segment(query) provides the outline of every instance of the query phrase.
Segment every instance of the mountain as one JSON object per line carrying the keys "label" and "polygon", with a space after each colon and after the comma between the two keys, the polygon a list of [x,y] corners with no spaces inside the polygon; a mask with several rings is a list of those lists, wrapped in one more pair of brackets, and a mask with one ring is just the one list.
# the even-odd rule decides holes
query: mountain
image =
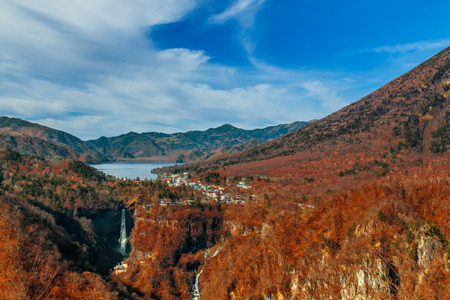
{"label": "mountain", "polygon": [[93,162],[103,161],[104,157],[95,150],[91,148],[84,142],[78,138],[65,132],[54,129],[34,123],[29,122],[21,119],[5,117],[0,117],[0,147],[15,149],[23,154],[32,155],[36,155],[48,158],[70,158]]}
{"label": "mountain", "polygon": [[[376,161],[384,161],[399,167],[403,164],[401,160],[423,164],[427,163],[440,165],[435,161],[441,160],[448,162],[449,153],[450,119],[449,103],[450,89],[450,48],[447,48],[427,61],[360,100],[328,116],[294,132],[282,137],[243,151],[204,162],[177,167],[194,170],[199,169],[206,170],[226,168],[229,173],[245,170],[247,174],[283,174],[289,169],[298,169],[299,163],[308,160],[314,160],[316,165],[323,169],[323,176],[328,173],[331,177],[340,171],[344,172],[356,164],[363,165]],[[295,173],[306,175],[306,170]]]}
{"label": "mountain", "polygon": [[248,130],[240,129],[228,124],[202,131],[191,131],[183,133],[166,134],[153,132],[143,133],[138,133],[132,132],[122,135],[108,138],[104,137],[94,140],[89,141],[86,143],[110,159],[120,160],[121,159],[142,159],[155,158],[159,160],[177,161],[193,161],[213,156],[217,154],[230,153],[245,149],[278,137],[282,136],[309,124],[309,122],[294,122],[294,123],[268,127],[263,129]]}
{"label": "mountain", "polygon": [[[450,199],[449,160],[450,114],[449,110],[450,82],[450,48],[361,100],[325,118],[287,135],[237,153],[221,155],[204,162],[177,167],[197,172],[177,174],[153,181],[127,182],[113,179],[78,161],[49,162],[35,157],[22,156],[11,148],[0,152],[0,265],[0,293],[9,298],[40,299],[191,299],[352,299],[447,299],[450,294],[450,232],[449,207]],[[132,250],[125,258],[116,251],[125,232]],[[210,131],[212,141],[232,129],[226,125]],[[139,134],[123,135],[124,142],[136,143],[143,137]],[[152,140],[169,137],[151,132],[147,137]]]}
{"label": "mountain", "polygon": [[[135,251],[126,262],[133,267],[121,277],[136,276],[128,282],[138,288],[143,286],[151,271],[144,271],[145,266],[139,263],[140,257],[158,257],[157,251],[170,253],[166,245],[178,245],[172,260],[165,258],[160,261],[177,261],[173,278],[180,278],[183,270],[195,269],[201,299],[448,299],[450,294],[450,224],[449,219],[450,187],[450,110],[450,47],[429,60],[362,99],[328,116],[290,134],[243,151],[196,163],[163,169],[159,172],[173,172],[173,177],[198,183],[219,185],[223,188],[209,204],[209,216],[195,215],[185,208],[142,208],[144,218],[135,231],[155,234],[148,243],[135,244]],[[245,203],[241,205],[220,202],[223,193],[238,195]],[[210,239],[196,244],[201,228],[209,228],[201,237]],[[220,203],[216,214],[211,203]],[[199,211],[206,212],[207,208],[198,203]],[[191,267],[196,259],[202,261],[195,267]],[[203,224],[194,225],[194,220],[201,220]],[[165,245],[158,248],[153,241]],[[215,224],[204,224],[215,219]],[[248,185],[242,188],[241,180]],[[155,271],[153,278],[161,274]]]}
{"label": "mountain", "polygon": [[23,154],[36,155],[48,158],[69,158],[92,162],[98,162],[108,160],[143,160],[152,159],[160,161],[194,161],[224,153],[231,153],[250,148],[259,144],[286,134],[309,124],[309,122],[296,122],[269,127],[262,129],[248,130],[240,129],[228,124],[202,131],[192,131],[184,133],[167,134],[155,132],[141,133],[132,132],[114,137],[103,137],[85,142],[76,137],[65,132],[16,118],[0,117],[0,147],[15,149]]}

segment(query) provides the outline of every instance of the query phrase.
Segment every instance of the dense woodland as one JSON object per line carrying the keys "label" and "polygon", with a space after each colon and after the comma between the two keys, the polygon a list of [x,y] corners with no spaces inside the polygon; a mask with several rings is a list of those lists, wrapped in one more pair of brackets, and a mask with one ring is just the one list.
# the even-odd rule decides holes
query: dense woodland
{"label": "dense woodland", "polygon": [[131,183],[110,178],[81,162],[72,160],[46,161],[41,158],[22,155],[10,149],[0,152],[0,210],[0,224],[2,239],[0,254],[1,271],[0,293],[7,299],[102,299],[133,298],[131,293],[119,283],[111,281],[110,273],[112,267],[122,259],[119,253],[104,243],[97,234],[92,218],[96,211],[118,211],[142,193],[143,188],[148,195],[157,195],[165,187],[159,182],[144,182],[139,189]]}
{"label": "dense woodland", "polygon": [[[0,226],[2,237],[0,248],[0,293],[7,299],[192,299],[194,282],[198,276],[201,299],[448,299],[450,294],[450,119],[450,47],[427,62],[370,95],[332,115],[286,136],[242,152],[195,164],[166,169],[173,172],[189,172],[190,180],[225,187],[245,196],[245,205],[225,204],[207,199],[202,193],[187,185],[172,187],[159,180],[138,182],[118,180],[107,176],[77,160],[51,160],[23,155],[8,148],[0,152]],[[99,216],[114,216],[124,208],[132,215],[133,225],[128,241],[131,247],[129,256],[124,257],[108,244],[99,226]],[[241,192],[233,185],[244,180],[251,188]],[[173,206],[160,201],[168,198]]]}
{"label": "dense woodland", "polygon": [[[200,276],[201,297],[207,299],[228,298],[305,299],[369,297],[376,299],[443,299],[450,293],[449,260],[450,254],[449,233],[450,193],[449,174],[437,175],[427,174],[423,166],[411,166],[409,179],[392,175],[389,180],[377,174],[384,169],[374,163],[373,182],[364,181],[338,190],[300,189],[315,184],[317,179],[296,181],[297,190],[293,190],[291,180],[251,177],[253,198],[244,205],[223,205],[213,202],[179,206],[161,206],[157,202],[168,193],[179,200],[202,196],[187,187],[171,188],[158,181],[143,181],[139,185],[109,178],[77,160],[53,162],[21,155],[9,149],[1,153],[1,225],[3,240],[0,252],[2,265],[0,289],[7,299],[21,298],[26,299],[68,298],[73,299],[191,299],[196,272],[203,270]],[[97,254],[104,251],[90,219],[78,216],[82,210],[118,209],[126,206],[135,212],[135,222],[131,237],[132,249],[125,272],[116,275],[112,270],[104,272],[101,264],[108,263]],[[349,171],[336,177],[344,180],[356,175]]]}

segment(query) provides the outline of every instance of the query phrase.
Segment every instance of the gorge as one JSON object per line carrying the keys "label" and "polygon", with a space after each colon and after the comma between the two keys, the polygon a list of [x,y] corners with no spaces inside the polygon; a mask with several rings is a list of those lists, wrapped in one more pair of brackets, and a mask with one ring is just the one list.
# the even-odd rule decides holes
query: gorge
{"label": "gorge", "polygon": [[158,180],[127,180],[108,176],[78,160],[24,155],[10,148],[0,150],[0,294],[11,298],[40,299],[250,299],[446,299],[450,293],[450,177],[450,110],[450,47],[371,94],[332,114],[286,135],[238,152],[218,155],[205,161],[162,168],[158,172],[166,175]]}

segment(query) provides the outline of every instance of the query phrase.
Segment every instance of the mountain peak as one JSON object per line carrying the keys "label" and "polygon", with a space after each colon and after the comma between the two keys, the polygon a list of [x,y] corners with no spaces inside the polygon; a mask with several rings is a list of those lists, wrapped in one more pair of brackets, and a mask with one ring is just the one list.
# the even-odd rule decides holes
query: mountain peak
{"label": "mountain peak", "polygon": [[[393,160],[403,157],[409,160],[424,160],[435,153],[448,148],[449,143],[447,138],[440,137],[439,132],[447,132],[448,122],[446,112],[449,111],[450,85],[450,47],[449,47],[405,74],[395,79],[376,91],[324,118],[316,121],[305,127],[279,138],[246,150],[200,164],[191,166],[187,165],[180,168],[203,168],[216,169],[226,166],[248,163],[258,164],[258,172],[267,171],[274,172],[274,165],[267,160],[293,155],[302,156],[312,155],[321,159],[334,156],[337,161],[344,159],[352,152],[354,157],[348,157],[348,161],[353,161],[357,158],[377,159],[392,156]],[[279,165],[280,170],[289,166]]]}
{"label": "mountain peak", "polygon": [[308,122],[295,122],[291,124],[273,126],[262,129],[246,130],[237,128],[230,124],[224,124],[218,127],[208,129],[204,131],[191,131],[183,133],[166,134],[158,133],[144,133],[140,134],[132,132],[125,135],[104,139],[100,139],[88,141],[88,144],[112,159],[123,159],[131,156],[138,159],[148,158],[156,156],[160,159],[163,157],[166,161],[177,161],[182,157],[184,161],[192,161],[222,153],[229,153],[248,148],[255,145],[284,135],[309,124]]}
{"label": "mountain peak", "polygon": [[243,130],[238,128],[230,124],[225,124],[216,128],[212,128],[213,131],[218,132],[226,132],[238,130]]}
{"label": "mountain peak", "polygon": [[237,127],[232,126],[234,125],[228,124],[224,124],[218,127],[217,128],[217,129],[222,128],[233,129],[237,129]]}

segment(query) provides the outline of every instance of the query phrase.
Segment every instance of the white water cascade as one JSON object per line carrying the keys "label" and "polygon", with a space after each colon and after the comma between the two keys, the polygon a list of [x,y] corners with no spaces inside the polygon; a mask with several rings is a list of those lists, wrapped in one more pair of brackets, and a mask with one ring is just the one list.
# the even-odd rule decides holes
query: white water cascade
{"label": "white water cascade", "polygon": [[120,237],[118,241],[119,243],[119,250],[122,255],[126,256],[127,254],[127,243],[126,224],[126,213],[125,209],[122,209],[121,216],[120,235]]}
{"label": "white water cascade", "polygon": [[[204,266],[202,266],[202,268],[196,274],[195,281],[193,287],[193,300],[199,300],[200,296],[199,283],[199,278],[202,272],[203,272]],[[206,262],[208,254],[209,254],[209,249],[207,249],[204,254],[204,258],[205,262]],[[215,253],[213,257],[220,251],[220,247]]]}
{"label": "white water cascade", "polygon": [[195,280],[195,282],[193,288],[193,300],[198,300],[200,298],[199,281],[199,277],[203,270],[202,268],[196,275]]}

